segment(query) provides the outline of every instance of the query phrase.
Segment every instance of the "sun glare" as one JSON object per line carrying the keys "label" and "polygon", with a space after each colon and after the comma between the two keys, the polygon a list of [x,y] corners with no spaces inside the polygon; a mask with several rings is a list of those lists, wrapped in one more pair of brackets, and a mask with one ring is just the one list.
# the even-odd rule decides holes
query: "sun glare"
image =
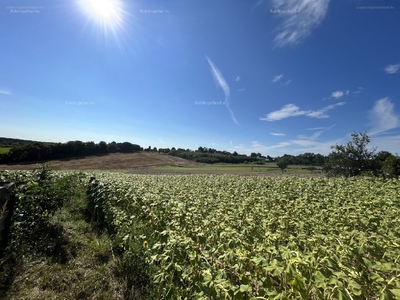
{"label": "sun glare", "polygon": [[82,0],[79,2],[81,7],[90,19],[98,25],[103,27],[104,29],[109,28],[114,29],[118,28],[121,24],[123,11],[119,0]]}
{"label": "sun glare", "polygon": [[111,18],[116,15],[116,10],[115,4],[111,2],[113,1],[107,0],[87,0],[88,2],[88,7],[93,13],[96,18],[100,20],[106,21],[110,21]]}
{"label": "sun glare", "polygon": [[125,39],[130,28],[129,14],[125,9],[122,0],[76,0],[79,8],[86,20],[86,25],[91,24],[93,34],[107,42],[113,39],[121,50],[126,43]]}

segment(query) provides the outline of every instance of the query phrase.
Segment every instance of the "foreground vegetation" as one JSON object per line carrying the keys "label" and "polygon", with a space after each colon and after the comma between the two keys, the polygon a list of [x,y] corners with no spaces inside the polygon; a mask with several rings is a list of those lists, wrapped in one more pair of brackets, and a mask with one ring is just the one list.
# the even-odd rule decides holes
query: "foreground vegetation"
{"label": "foreground vegetation", "polygon": [[[19,183],[17,188],[12,192],[16,199],[16,207],[12,218],[10,234],[6,247],[1,239],[0,268],[0,299],[129,299],[125,275],[128,271],[119,254],[113,252],[113,241],[109,235],[101,230],[88,214],[86,196],[86,176],[78,173],[61,173],[49,172],[46,167],[32,172],[0,172],[0,182],[7,182],[11,181]],[[4,221],[3,216],[4,211],[0,212],[0,222]]]}
{"label": "foreground vegetation", "polygon": [[280,178],[203,175],[160,176],[113,173],[93,173],[51,172],[44,166],[33,172],[0,172],[0,181],[20,183],[13,192],[16,200],[10,233],[6,247],[1,247],[0,272],[0,298],[21,299],[285,299],[395,299],[400,297],[400,203],[399,179],[366,178],[351,179],[339,178]]}
{"label": "foreground vegetation", "polygon": [[180,298],[185,299],[285,299],[292,298],[315,299],[394,299],[400,293],[400,229],[394,225],[400,221],[400,187],[397,180],[367,179],[281,179],[228,176],[149,176],[114,174],[105,174],[91,179],[89,199],[97,209],[98,220],[110,228],[128,260],[131,260],[141,278],[148,278],[140,284],[152,287],[153,282],[157,284],[152,291],[158,299]]}

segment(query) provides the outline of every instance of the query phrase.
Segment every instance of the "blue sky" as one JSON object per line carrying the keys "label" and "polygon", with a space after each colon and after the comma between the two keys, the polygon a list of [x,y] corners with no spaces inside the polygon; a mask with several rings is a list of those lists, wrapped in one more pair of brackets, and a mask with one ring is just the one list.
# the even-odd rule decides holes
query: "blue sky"
{"label": "blue sky", "polygon": [[216,1],[180,0],[67,0],[4,0],[0,12],[0,136],[43,141],[65,142],[70,140],[118,142],[128,141],[146,147],[177,147],[195,149],[202,146],[248,154],[255,152],[273,156],[310,152],[329,154],[331,145],[349,142],[351,132],[367,132],[378,149],[400,154],[400,6],[396,0],[263,0],[220,0]]}

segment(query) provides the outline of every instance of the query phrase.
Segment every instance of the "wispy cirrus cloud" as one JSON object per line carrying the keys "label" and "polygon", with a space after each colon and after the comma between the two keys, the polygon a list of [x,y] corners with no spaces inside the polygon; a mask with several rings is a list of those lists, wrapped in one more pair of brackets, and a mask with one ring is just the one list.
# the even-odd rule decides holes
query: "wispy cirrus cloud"
{"label": "wispy cirrus cloud", "polygon": [[336,124],[333,125],[329,127],[322,127],[311,129],[306,129],[309,130],[313,130],[315,131],[311,136],[299,135],[298,136],[299,139],[306,140],[314,140],[318,138],[321,134],[333,128]]}
{"label": "wispy cirrus cloud", "polygon": [[398,127],[400,126],[400,116],[395,113],[394,109],[394,105],[388,97],[386,97],[381,99],[377,100],[373,108],[369,113],[369,117],[371,121],[373,127],[369,132],[370,135],[376,135]]}
{"label": "wispy cirrus cloud", "polygon": [[388,74],[393,74],[398,73],[398,72],[400,69],[400,62],[399,64],[389,65],[385,67],[385,72]]}
{"label": "wispy cirrus cloud", "polygon": [[260,117],[260,120],[265,121],[276,121],[291,117],[300,116],[306,116],[314,118],[328,118],[329,116],[326,112],[333,109],[338,106],[341,106],[345,104],[345,102],[340,102],[335,104],[329,105],[320,109],[316,110],[302,110],[294,104],[288,104],[283,107],[279,110],[271,112],[264,117]]}
{"label": "wispy cirrus cloud", "polygon": [[285,134],[283,133],[275,133],[271,132],[270,134],[274,136],[285,136]]}
{"label": "wispy cirrus cloud", "polygon": [[308,128],[305,130],[311,130],[309,131],[318,130],[323,130],[328,128],[330,127],[315,127],[313,128]]}
{"label": "wispy cirrus cloud", "polygon": [[289,85],[290,84],[292,80],[291,79],[287,81],[286,81],[285,85]]}
{"label": "wispy cirrus cloud", "polygon": [[1,89],[0,90],[0,94],[8,95],[12,95],[12,94],[9,90]]}
{"label": "wispy cirrus cloud", "polygon": [[241,80],[240,76],[237,76],[235,81],[237,82]]}
{"label": "wispy cirrus cloud", "polygon": [[210,66],[213,77],[216,84],[223,90],[225,97],[225,104],[230,114],[233,121],[238,125],[240,125],[239,124],[236,119],[233,112],[230,107],[229,101],[230,95],[230,88],[220,71],[214,64],[208,56],[206,56],[206,58]]}
{"label": "wispy cirrus cloud", "polygon": [[240,89],[237,91],[241,92],[244,92],[245,90],[245,88]]}
{"label": "wispy cirrus cloud", "polygon": [[271,82],[273,82],[274,83],[279,81],[283,76],[283,74],[279,74],[281,75],[276,75]]}
{"label": "wispy cirrus cloud", "polygon": [[319,153],[327,155],[331,152],[331,146],[337,144],[343,144],[346,140],[342,138],[339,139],[337,139],[321,142],[316,140],[304,139],[294,139],[280,142],[274,145],[266,145],[260,142],[255,141],[251,142],[251,145],[231,146],[230,151],[240,151],[241,153],[245,153],[249,155],[253,152],[260,153],[264,155],[279,156],[286,154],[294,154],[294,155],[307,152],[314,153]]}
{"label": "wispy cirrus cloud", "polygon": [[363,87],[358,87],[358,89],[357,90],[353,92],[353,94],[357,94],[361,93],[364,89]]}
{"label": "wispy cirrus cloud", "polygon": [[330,116],[326,114],[326,112],[335,108],[335,107],[344,105],[347,102],[339,102],[334,104],[333,104],[317,110],[311,112],[306,114],[306,116],[316,118],[327,118]]}
{"label": "wispy cirrus cloud", "polygon": [[295,45],[299,43],[311,34],[312,30],[321,24],[327,13],[330,0],[271,0],[276,9],[270,11],[278,17],[282,19],[282,23],[277,29],[278,33],[274,40],[275,46],[280,47],[291,45]]}
{"label": "wispy cirrus cloud", "polygon": [[253,10],[257,7],[262,4],[264,0],[258,0],[255,4],[252,9]]}

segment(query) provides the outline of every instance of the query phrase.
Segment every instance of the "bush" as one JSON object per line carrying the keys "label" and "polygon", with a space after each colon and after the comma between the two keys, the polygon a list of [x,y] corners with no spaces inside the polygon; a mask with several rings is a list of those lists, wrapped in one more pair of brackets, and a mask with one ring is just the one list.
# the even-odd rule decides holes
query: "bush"
{"label": "bush", "polygon": [[81,179],[81,174],[61,175],[57,175],[51,171],[50,166],[46,164],[41,166],[32,173],[31,179],[26,185],[22,185],[15,190],[16,203],[15,204],[15,209],[12,216],[12,226],[10,230],[11,235],[10,246],[10,251],[17,251],[23,244],[32,250],[41,251],[48,248],[47,242],[47,236],[55,233],[50,228],[49,221],[56,211],[60,209],[64,204],[72,195],[71,187],[76,186]]}

